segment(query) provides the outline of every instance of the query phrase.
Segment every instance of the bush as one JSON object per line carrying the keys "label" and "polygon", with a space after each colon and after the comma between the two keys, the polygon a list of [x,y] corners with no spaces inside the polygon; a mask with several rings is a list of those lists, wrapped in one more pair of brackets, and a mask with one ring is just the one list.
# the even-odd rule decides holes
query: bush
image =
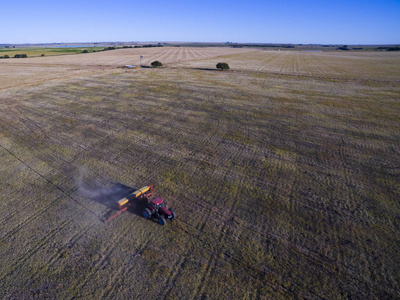
{"label": "bush", "polygon": [[42,57],[46,56],[44,55],[46,54],[41,54]]}
{"label": "bush", "polygon": [[229,70],[230,68],[228,64],[223,62],[221,62],[217,64],[216,67],[217,69],[224,70]]}
{"label": "bush", "polygon": [[345,46],[339,47],[338,46],[337,50],[350,50],[347,45],[343,45]]}
{"label": "bush", "polygon": [[162,65],[163,64],[159,61],[153,61],[151,64],[151,66],[157,68],[157,67],[161,67]]}
{"label": "bush", "polygon": [[88,53],[88,49],[87,51],[86,49],[81,52],[83,53]]}
{"label": "bush", "polygon": [[14,58],[27,58],[27,54],[16,54],[15,53]]}
{"label": "bush", "polygon": [[10,58],[9,55],[4,55],[4,58]]}

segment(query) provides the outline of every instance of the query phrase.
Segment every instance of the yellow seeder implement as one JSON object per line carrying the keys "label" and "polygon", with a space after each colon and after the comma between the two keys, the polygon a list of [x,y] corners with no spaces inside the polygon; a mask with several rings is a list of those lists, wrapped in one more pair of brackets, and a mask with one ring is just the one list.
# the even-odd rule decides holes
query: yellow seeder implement
{"label": "yellow seeder implement", "polygon": [[153,194],[153,185],[150,185],[143,187],[140,189],[136,190],[127,196],[117,201],[118,208],[119,210],[115,215],[108,219],[108,221],[109,221],[122,212],[128,209],[131,204],[136,200],[141,200],[145,199],[148,200]]}

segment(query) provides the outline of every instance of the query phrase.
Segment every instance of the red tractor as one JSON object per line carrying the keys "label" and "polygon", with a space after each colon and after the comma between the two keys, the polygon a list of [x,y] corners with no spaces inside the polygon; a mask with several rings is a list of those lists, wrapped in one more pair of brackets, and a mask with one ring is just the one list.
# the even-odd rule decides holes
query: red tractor
{"label": "red tractor", "polygon": [[169,219],[172,221],[175,220],[176,216],[175,212],[174,212],[173,208],[168,209],[167,210],[165,201],[161,198],[160,197],[156,197],[149,202],[143,212],[143,216],[148,219],[155,218],[157,218],[159,224],[164,225],[166,224],[166,220]]}

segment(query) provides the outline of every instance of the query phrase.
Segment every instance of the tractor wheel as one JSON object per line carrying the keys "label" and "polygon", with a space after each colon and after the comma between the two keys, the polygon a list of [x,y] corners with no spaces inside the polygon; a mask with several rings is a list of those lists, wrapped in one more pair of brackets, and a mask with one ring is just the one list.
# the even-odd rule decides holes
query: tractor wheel
{"label": "tractor wheel", "polygon": [[151,209],[145,208],[143,212],[143,216],[147,219],[150,219],[152,214],[150,210]]}
{"label": "tractor wheel", "polygon": [[176,214],[173,209],[173,208],[168,209],[170,210],[172,217],[171,216],[171,221],[175,220],[176,216]]}
{"label": "tractor wheel", "polygon": [[165,225],[166,224],[166,220],[164,216],[162,215],[161,214],[158,220],[158,223],[162,225]]}

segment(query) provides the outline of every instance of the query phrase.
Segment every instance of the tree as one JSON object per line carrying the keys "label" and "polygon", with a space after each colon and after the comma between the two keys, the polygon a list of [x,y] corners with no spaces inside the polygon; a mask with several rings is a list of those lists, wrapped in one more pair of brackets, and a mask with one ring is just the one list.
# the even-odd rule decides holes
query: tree
{"label": "tree", "polygon": [[216,67],[217,69],[224,70],[229,70],[230,68],[228,64],[223,62],[221,62],[217,64]]}
{"label": "tree", "polygon": [[151,66],[157,68],[157,67],[161,67],[162,65],[163,64],[159,61],[153,61],[151,64]]}
{"label": "tree", "polygon": [[347,45],[344,45],[341,47],[336,48],[339,50],[350,50],[350,47],[349,49]]}
{"label": "tree", "polygon": [[27,58],[28,57],[27,54],[15,54],[14,58]]}

